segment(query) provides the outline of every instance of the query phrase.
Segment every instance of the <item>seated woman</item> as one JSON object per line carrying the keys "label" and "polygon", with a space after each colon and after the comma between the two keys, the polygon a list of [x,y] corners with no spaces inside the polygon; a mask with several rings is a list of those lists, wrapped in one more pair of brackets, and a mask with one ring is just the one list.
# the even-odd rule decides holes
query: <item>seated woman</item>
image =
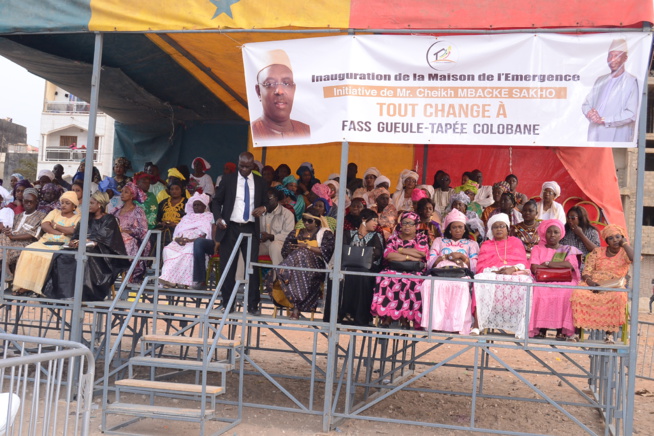
{"label": "seated woman", "polygon": [[[327,185],[319,183],[317,183],[312,186],[311,191],[314,194],[319,198],[323,200],[327,208],[326,212],[326,216],[336,219],[338,209],[336,203],[334,203],[330,197],[331,191]],[[315,202],[315,198],[313,201]]]}
{"label": "seated woman", "polygon": [[187,203],[186,208],[186,213],[177,226],[173,235],[173,241],[163,249],[163,266],[160,281],[166,282],[165,284],[170,285],[193,286],[193,242],[199,238],[212,239],[214,219],[212,213],[208,211],[210,197],[205,194],[195,193]]}
{"label": "seated woman", "polygon": [[[118,222],[113,215],[104,213],[109,200],[108,194],[98,191],[91,195],[89,203],[89,211],[90,215],[88,232],[86,242],[86,253],[109,255],[127,255]],[[119,274],[129,268],[130,261],[126,259],[109,258],[100,256],[89,256],[83,274],[83,301],[102,301],[111,295],[111,288]],[[50,298],[72,300],[74,296],[74,291],[77,262],[74,255],[60,253],[56,253],[52,260],[50,270],[43,289],[43,294]],[[71,249],[77,250],[79,243],[79,233],[80,227],[78,223],[69,243]]]}
{"label": "seated woman", "polygon": [[300,166],[296,172],[299,179],[297,189],[297,194],[304,195],[310,192],[313,185],[321,181],[315,177],[315,173],[313,165],[309,162],[303,162]]}
{"label": "seated woman", "polygon": [[518,177],[514,174],[510,174],[504,179],[509,185],[509,191],[513,194],[516,199],[517,206],[519,210],[522,210],[523,206],[530,200],[525,194],[517,192],[518,181]]}
{"label": "seated woman", "polygon": [[497,182],[492,186],[493,203],[485,208],[481,216],[481,218],[485,226],[493,212],[500,207],[500,203],[501,197],[503,193],[508,192],[509,188],[509,184],[506,182]]}
{"label": "seated woman", "polygon": [[[27,248],[58,250],[65,244],[69,243],[70,237],[74,232],[76,226],[80,219],[80,215],[76,211],[79,204],[76,193],[69,191],[60,196],[60,209],[53,210],[42,220],[41,227],[43,234],[38,241],[27,246]],[[22,294],[32,292],[42,296],[42,289],[45,282],[54,253],[31,251],[23,251],[17,263],[14,278],[13,288],[15,294]]]}
{"label": "seated woman", "polygon": [[599,234],[596,228],[590,223],[586,209],[580,206],[573,206],[568,211],[566,216],[565,235],[561,243],[575,247],[581,251],[581,260],[580,271],[583,273],[585,257],[596,248],[600,246],[600,241]]}
{"label": "seated woman", "polygon": [[168,192],[169,196],[160,202],[158,206],[157,223],[157,227],[163,230],[162,237],[162,244],[166,245],[171,242],[174,231],[176,226],[184,215],[184,212],[187,200],[184,194],[184,185],[179,180],[173,180],[168,187]]}
{"label": "seated woman", "polygon": [[440,224],[434,220],[434,202],[429,198],[424,198],[417,202],[416,210],[420,218],[420,220],[417,228],[419,232],[423,232],[427,234],[429,246],[431,246],[435,239],[442,236]]}
{"label": "seated woman", "polygon": [[[330,191],[330,195],[329,195],[331,199],[333,204],[338,204],[338,200],[340,189],[340,183],[335,180],[327,180],[324,184],[329,187]],[[346,208],[350,207],[351,203],[350,199],[346,194],[345,199],[345,206]],[[368,203],[364,197],[364,201],[366,201],[366,205]],[[357,197],[352,197],[355,198]]]}
{"label": "seated woman", "polygon": [[363,198],[367,203],[368,199],[368,194],[376,187],[375,182],[377,178],[381,176],[381,172],[375,167],[370,167],[364,172],[363,179],[363,186],[355,190],[352,194],[352,198]]}
{"label": "seated woman", "polygon": [[[565,340],[574,334],[574,328],[571,304],[572,289],[539,287],[534,286],[533,290],[531,314],[529,323],[530,337],[545,338],[548,329],[557,329],[556,340]],[[571,273],[571,280],[563,282],[550,282],[551,284],[576,286],[579,282],[580,278],[578,263],[579,250],[574,247],[561,244],[561,240],[565,233],[564,225],[558,220],[547,220],[540,223],[538,232],[541,243],[532,249],[531,264],[531,270],[537,282],[538,271],[542,269],[559,268],[569,269]]]}
{"label": "seated woman", "polygon": [[[423,273],[429,248],[427,236],[423,233],[417,231],[419,216],[413,212],[402,212],[396,232],[389,239],[384,252],[385,267],[381,273],[386,274],[394,274],[396,277],[379,277],[375,280],[377,284],[371,307],[371,313],[382,318],[382,327],[388,327],[394,321],[399,320],[404,328],[410,328],[410,323],[414,322],[414,328],[420,328],[422,313],[421,287],[423,279],[404,278],[405,275],[419,275]],[[404,262],[414,261],[417,268],[412,271],[399,271],[391,268],[394,264],[388,262]],[[422,262],[422,269],[417,266]]]}
{"label": "seated woman", "polygon": [[133,177],[134,182],[139,189],[145,193],[146,197],[145,202],[136,204],[144,211],[148,224],[148,229],[154,229],[157,224],[158,203],[154,193],[149,192],[151,184],[151,176],[144,172],[136,172]]}
{"label": "seated woman", "polygon": [[417,173],[413,171],[405,169],[400,175],[396,191],[391,198],[391,202],[399,212],[406,211],[413,211],[413,205],[411,195],[416,188],[419,177]]}
{"label": "seated woman", "polygon": [[125,157],[119,157],[115,159],[113,169],[114,173],[114,177],[113,177],[116,181],[118,190],[121,191],[127,183],[132,182],[132,178],[126,175],[127,171],[132,169],[131,162]]}
{"label": "seated woman", "polygon": [[[13,210],[14,214],[17,215],[21,213],[25,210],[23,204],[23,194],[25,190],[29,188],[33,188],[32,184],[26,179],[18,180],[12,191],[13,201],[7,204],[6,208],[7,207]],[[38,190],[37,193],[37,207],[38,205]]]}
{"label": "seated woman", "polygon": [[390,193],[386,188],[378,187],[373,190],[368,196],[375,202],[370,207],[371,210],[377,213],[379,217],[378,222],[385,241],[391,236],[396,226],[398,213],[394,205],[390,201]]}
{"label": "seated woman", "polygon": [[[421,293],[424,306],[421,326],[426,329],[430,327],[434,330],[469,334],[473,320],[471,308],[472,301],[469,282],[458,282],[425,280],[422,286]],[[444,237],[438,237],[431,246],[427,268],[466,268],[475,273],[479,248],[476,241],[470,239],[466,224],[466,215],[454,208],[445,218],[444,227]]]}
{"label": "seated woman", "polygon": [[[320,217],[316,208],[310,207],[303,215],[304,228],[295,230],[287,235],[282,251],[283,260],[279,266],[288,266],[320,269],[324,269],[330,260],[334,250],[335,238],[324,217]],[[300,312],[307,311],[314,311],[320,297],[320,285],[325,279],[325,273],[320,272],[278,269],[267,274],[263,288],[272,295],[274,281],[279,279],[281,288],[289,302],[293,305],[290,319],[299,319]]]}
{"label": "seated woman", "polygon": [[365,201],[361,198],[353,198],[350,205],[346,210],[346,214],[344,218],[344,230],[347,231],[355,230],[359,228],[361,224],[361,219],[360,214],[363,210],[367,208]]}
{"label": "seated woman", "polygon": [[514,236],[521,240],[525,248],[527,254],[527,258],[530,259],[532,250],[539,242],[539,238],[538,231],[539,223],[536,219],[538,211],[537,210],[537,203],[533,200],[529,200],[523,205],[522,212],[523,221],[512,226],[510,232],[511,236]]}
{"label": "seated woman", "polygon": [[[143,209],[137,206],[134,202],[143,203],[146,197],[145,193],[138,188],[133,182],[129,181],[124,186],[120,195],[123,205],[112,212],[119,222],[121,233],[127,253],[131,256],[135,256],[138,252],[140,246],[148,231],[148,223]],[[134,270],[130,279],[130,283],[137,282],[141,280],[145,273],[146,269],[146,260],[139,260]],[[143,252],[143,256],[147,256],[150,253],[149,242]]]}
{"label": "seated woman", "polygon": [[565,213],[562,205],[555,201],[561,194],[561,189],[557,182],[553,181],[549,181],[542,184],[541,200],[538,204],[538,219],[542,221],[550,219],[557,219],[562,222],[566,221]]}
{"label": "seated woman", "polygon": [[[337,222],[335,218],[334,218],[326,214],[330,211],[330,207],[326,200],[322,198],[317,198],[311,207],[315,210],[317,216],[324,217],[329,228],[332,232],[336,232],[336,226]],[[304,222],[305,221],[301,220],[296,223],[295,229],[300,229],[304,228]]]}
{"label": "seated woman", "polygon": [[[476,301],[476,321],[480,330],[491,328],[513,331],[516,338],[525,338],[525,321],[527,310],[527,296],[528,288],[520,283],[531,283],[532,279],[528,270],[529,264],[523,244],[520,240],[509,235],[509,217],[505,214],[501,213],[490,217],[488,224],[488,240],[481,245],[475,279],[480,280],[495,280],[507,282],[502,284],[474,283],[474,297]],[[474,328],[470,333],[479,334]]]}
{"label": "seated woman", "polygon": [[[346,275],[341,284],[338,308],[338,323],[363,326],[368,326],[372,320],[370,309],[373,297],[375,282],[375,278],[370,276],[360,276]],[[383,236],[376,230],[378,226],[378,215],[369,209],[364,209],[360,215],[361,220],[359,228],[344,232],[344,246],[371,247],[372,251],[372,265],[371,269],[351,267],[344,267],[346,271],[377,272],[381,271],[381,264],[384,248]],[[331,288],[326,292],[324,321],[328,323],[330,318]]]}
{"label": "seated woman", "polygon": [[293,206],[295,213],[296,221],[301,221],[302,215],[306,209],[305,197],[298,192],[298,180],[294,176],[290,175],[283,179],[282,184],[292,193],[293,197],[291,197],[291,206]]}
{"label": "seated woman", "polygon": [[[24,247],[37,240],[41,231],[41,224],[46,215],[44,213],[37,210],[38,200],[38,191],[32,187],[24,190],[22,197],[22,206],[24,210],[22,213],[15,215],[12,227],[5,227],[0,235],[0,246]],[[9,250],[5,253],[5,249],[0,249],[0,261],[6,254],[9,270],[8,281],[14,280],[10,273],[13,271],[20,254],[20,252],[13,250]]]}
{"label": "seated woman", "polygon": [[74,182],[73,182],[71,186],[71,191],[76,193],[78,200],[81,203],[83,195],[83,182],[82,180],[78,180]]}
{"label": "seated woman", "polygon": [[52,211],[60,208],[60,204],[59,199],[63,192],[63,188],[53,183],[48,183],[42,187],[40,192],[41,200],[37,209],[43,213],[48,214]]}
{"label": "seated woman", "polygon": [[470,238],[480,243],[485,239],[486,232],[484,224],[477,214],[473,211],[468,209],[468,205],[470,202],[470,197],[463,192],[455,193],[450,197],[450,205],[446,210],[448,213],[452,210],[457,209],[466,216],[467,222],[466,226],[470,234]]}
{"label": "seated woman", "polygon": [[480,218],[483,213],[483,209],[481,205],[474,201],[479,189],[479,185],[472,180],[469,180],[464,184],[454,189],[455,193],[465,193],[469,198],[470,202],[468,203],[467,210],[473,212]]}
{"label": "seated woman", "polygon": [[507,214],[512,227],[519,223],[523,221],[522,213],[516,208],[516,200],[513,194],[506,192],[501,195],[500,200],[500,204],[499,208],[495,209],[490,215],[491,216],[501,213]]}
{"label": "seated woman", "polygon": [[[633,261],[634,252],[626,237],[626,231],[618,225],[611,224],[602,229],[601,236],[608,245],[607,247],[598,247],[587,256],[580,286],[620,287],[624,289],[625,283],[621,282],[626,276]],[[606,331],[605,342],[611,344],[615,342],[614,334],[626,321],[626,315],[625,311],[628,298],[626,292],[601,292],[577,289],[573,293],[571,299],[574,323],[575,327],[581,328],[602,330]]]}

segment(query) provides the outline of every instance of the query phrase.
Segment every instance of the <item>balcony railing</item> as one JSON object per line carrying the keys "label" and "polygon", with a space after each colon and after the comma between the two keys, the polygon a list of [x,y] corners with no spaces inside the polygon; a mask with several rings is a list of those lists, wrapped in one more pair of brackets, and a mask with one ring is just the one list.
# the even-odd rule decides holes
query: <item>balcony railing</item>
{"label": "balcony railing", "polygon": [[[61,147],[48,147],[45,151],[45,160],[49,161],[70,162],[79,161],[84,158],[86,154],[86,150],[72,150],[67,148]],[[94,162],[97,162],[98,156],[98,150],[94,150],[93,158]]]}
{"label": "balcony railing", "polygon": [[45,103],[44,112],[51,113],[90,113],[90,105],[87,103],[82,101],[74,102],[69,102],[49,101]]}

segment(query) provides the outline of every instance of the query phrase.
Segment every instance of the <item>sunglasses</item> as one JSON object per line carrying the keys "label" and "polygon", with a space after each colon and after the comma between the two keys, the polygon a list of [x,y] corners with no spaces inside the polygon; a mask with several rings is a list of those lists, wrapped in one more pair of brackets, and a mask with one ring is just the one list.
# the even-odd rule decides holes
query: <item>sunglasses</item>
{"label": "sunglasses", "polygon": [[310,224],[315,222],[315,220],[310,218],[303,218],[303,222],[306,224]]}

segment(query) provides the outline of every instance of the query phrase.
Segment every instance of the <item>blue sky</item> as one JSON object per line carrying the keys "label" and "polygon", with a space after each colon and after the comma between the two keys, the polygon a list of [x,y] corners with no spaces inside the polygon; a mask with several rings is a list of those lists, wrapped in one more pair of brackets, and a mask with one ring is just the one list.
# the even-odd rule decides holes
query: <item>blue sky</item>
{"label": "blue sky", "polygon": [[40,119],[43,106],[43,101],[45,86],[45,81],[5,58],[0,55],[0,119],[13,118],[13,122],[27,127],[28,144],[35,146],[40,146]]}

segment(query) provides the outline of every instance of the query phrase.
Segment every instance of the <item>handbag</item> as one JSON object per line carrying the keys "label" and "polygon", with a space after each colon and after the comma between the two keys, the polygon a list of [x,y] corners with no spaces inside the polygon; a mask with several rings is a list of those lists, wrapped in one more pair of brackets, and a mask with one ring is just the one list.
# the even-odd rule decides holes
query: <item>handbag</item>
{"label": "handbag", "polygon": [[570,268],[539,268],[535,274],[535,278],[537,282],[568,282],[572,281],[572,272]]}
{"label": "handbag", "polygon": [[425,268],[425,263],[420,261],[388,261],[387,265],[388,269],[390,269],[399,272],[422,272]]}
{"label": "handbag", "polygon": [[474,278],[474,275],[470,269],[464,268],[455,267],[453,268],[433,268],[429,271],[429,275],[436,277],[453,278],[461,278],[466,277]]}
{"label": "handbag", "polygon": [[369,270],[372,268],[374,247],[343,245],[342,266],[344,268],[352,268]]}

